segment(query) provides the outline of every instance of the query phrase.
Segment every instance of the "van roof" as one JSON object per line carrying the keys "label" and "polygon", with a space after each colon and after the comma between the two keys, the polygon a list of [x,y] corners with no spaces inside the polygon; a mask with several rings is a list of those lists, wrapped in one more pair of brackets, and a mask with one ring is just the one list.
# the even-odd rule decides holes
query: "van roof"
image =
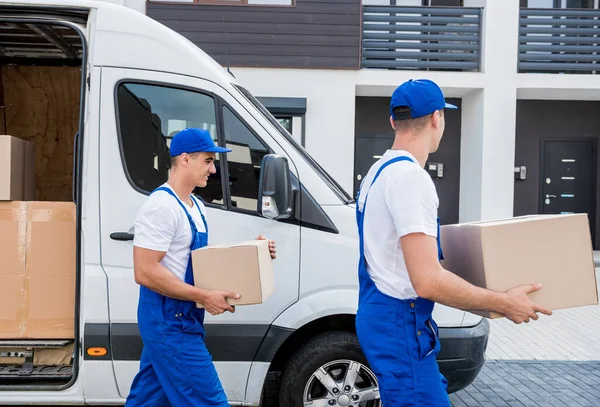
{"label": "van roof", "polygon": [[[109,66],[167,72],[198,77],[218,83],[236,83],[235,79],[219,64],[201,49],[180,34],[144,14],[124,6],[103,1],[77,0],[0,0],[0,17],[4,16],[3,11],[11,7],[11,16],[15,15],[40,17],[39,13],[43,11],[43,15],[54,20],[62,20],[77,24],[82,28],[80,11],[89,10],[89,17],[84,32],[88,41],[89,63],[94,66]],[[76,9],[80,13],[73,13]]]}

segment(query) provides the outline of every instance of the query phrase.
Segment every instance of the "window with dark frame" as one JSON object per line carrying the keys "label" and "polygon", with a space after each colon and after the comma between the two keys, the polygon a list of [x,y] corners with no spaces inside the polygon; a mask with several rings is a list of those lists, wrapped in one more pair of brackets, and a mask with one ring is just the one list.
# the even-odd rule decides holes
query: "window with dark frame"
{"label": "window with dark frame", "polygon": [[225,105],[222,110],[224,134],[226,146],[232,150],[227,156],[227,165],[229,176],[231,207],[247,211],[257,212],[258,194],[261,164],[263,157],[270,152],[269,148]]}
{"label": "window with dark frame", "polygon": [[[136,189],[144,193],[149,193],[167,181],[170,169],[170,160],[169,149],[170,141],[175,134],[187,127],[203,128],[210,132],[214,140],[217,140],[217,123],[215,99],[211,96],[203,93],[161,85],[134,83],[120,83],[117,89],[117,108],[119,132],[123,163],[129,180]],[[223,193],[220,177],[220,163],[218,155],[215,164],[218,173],[209,178],[208,187],[196,190],[206,202],[219,205],[223,204]]]}

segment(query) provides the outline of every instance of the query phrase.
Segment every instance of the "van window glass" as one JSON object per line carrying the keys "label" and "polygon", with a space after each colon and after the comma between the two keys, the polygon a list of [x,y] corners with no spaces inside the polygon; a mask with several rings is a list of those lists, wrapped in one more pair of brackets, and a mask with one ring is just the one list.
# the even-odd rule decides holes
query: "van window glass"
{"label": "van window glass", "polygon": [[231,207],[256,212],[257,210],[259,181],[261,164],[263,156],[269,153],[268,149],[240,119],[227,107],[223,107],[223,120],[226,145],[233,151],[227,154],[227,163],[230,185]]}
{"label": "van window glass", "polygon": [[[217,140],[217,127],[215,101],[211,96],[198,92],[164,86],[134,83],[124,83],[119,85],[117,96],[117,107],[122,153],[126,170],[132,183],[138,190],[148,193],[168,180],[170,165],[169,145],[173,136],[186,127],[194,127],[206,129],[210,132],[214,140]],[[206,188],[197,188],[194,192],[202,197],[206,203],[223,204],[223,197],[219,156],[217,155],[215,163],[217,173],[212,175]]]}

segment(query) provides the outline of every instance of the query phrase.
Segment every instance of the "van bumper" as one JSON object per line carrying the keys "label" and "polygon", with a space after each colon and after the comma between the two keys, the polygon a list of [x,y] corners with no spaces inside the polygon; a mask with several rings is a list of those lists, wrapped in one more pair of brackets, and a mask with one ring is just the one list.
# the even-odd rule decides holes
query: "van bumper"
{"label": "van bumper", "polygon": [[463,389],[471,384],[476,378],[483,366],[485,358],[484,357],[488,342],[490,326],[488,320],[484,318],[476,325],[471,327],[459,328],[439,328],[439,337],[441,345],[441,350],[437,358],[440,371],[448,381],[448,393],[452,393]]}

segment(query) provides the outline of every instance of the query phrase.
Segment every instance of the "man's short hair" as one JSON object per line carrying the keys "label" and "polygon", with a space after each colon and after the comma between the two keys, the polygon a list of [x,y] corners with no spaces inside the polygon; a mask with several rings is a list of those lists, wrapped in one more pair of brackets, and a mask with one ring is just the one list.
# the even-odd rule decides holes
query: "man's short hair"
{"label": "man's short hair", "polygon": [[[170,157],[170,168],[172,168],[176,167],[178,161],[180,156],[182,155],[176,155],[178,156],[174,156]],[[191,153],[185,153],[187,154],[192,158],[194,159],[198,157],[202,152],[193,152]]]}
{"label": "man's short hair", "polygon": [[[409,131],[418,132],[423,131],[431,119],[433,113],[413,119],[411,117],[410,112],[410,108],[405,106],[400,106],[393,109],[395,119],[394,123],[396,132],[404,132]],[[443,108],[442,110],[441,110],[443,115]]]}

